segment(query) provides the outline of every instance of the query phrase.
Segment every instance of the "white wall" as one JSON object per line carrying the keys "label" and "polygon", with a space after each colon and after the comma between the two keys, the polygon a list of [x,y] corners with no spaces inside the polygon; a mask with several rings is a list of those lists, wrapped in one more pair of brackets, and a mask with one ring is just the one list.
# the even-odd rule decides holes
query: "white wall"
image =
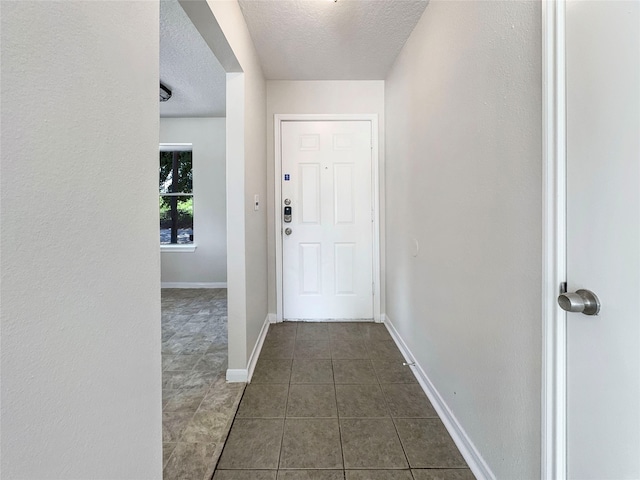
{"label": "white wall", "polygon": [[[384,105],[384,81],[267,81],[267,155],[268,227],[268,258],[269,312],[276,313],[276,267],[275,262],[274,201],[274,114],[377,114],[379,121],[379,133],[380,171],[384,169],[384,140],[385,136]],[[381,185],[380,200],[380,210],[384,213],[384,185]],[[384,273],[382,276],[381,289],[384,293]],[[381,219],[381,230],[384,231],[384,215]],[[384,251],[384,238],[381,238],[381,251]],[[384,263],[382,263],[382,272],[384,272]]]}
{"label": "white wall", "polygon": [[[387,140],[386,160],[387,222],[387,315],[497,478],[540,478],[541,350],[541,9],[539,2],[457,2],[432,0],[402,51],[386,81],[385,97]],[[419,242],[419,254],[413,257],[414,239]]]}
{"label": "white wall", "polygon": [[161,472],[160,256],[158,246],[157,172],[158,168],[158,4],[154,2],[69,2],[0,2],[2,59],[1,268],[1,470],[3,479],[133,479],[160,479]]}
{"label": "white wall", "polygon": [[194,210],[194,242],[197,246],[195,252],[161,252],[161,279],[163,283],[189,283],[226,284],[226,188],[225,165],[225,118],[160,118],[160,143],[192,143]]}
{"label": "white wall", "polygon": [[[267,315],[267,212],[265,208],[266,188],[266,85],[258,59],[242,13],[236,0],[206,0],[242,68],[242,73],[227,73],[227,183],[229,187],[227,192],[228,298],[229,370],[242,370],[247,368],[248,362]],[[254,211],[253,200],[256,193],[262,201],[259,210]]]}

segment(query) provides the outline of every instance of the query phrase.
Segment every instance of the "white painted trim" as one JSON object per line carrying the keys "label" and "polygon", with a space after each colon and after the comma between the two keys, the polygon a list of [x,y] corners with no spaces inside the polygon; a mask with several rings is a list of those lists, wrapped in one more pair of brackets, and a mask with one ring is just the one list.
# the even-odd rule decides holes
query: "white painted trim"
{"label": "white painted trim", "polygon": [[246,383],[248,378],[248,369],[227,369],[226,374],[226,381],[229,383]]}
{"label": "white painted trim", "polygon": [[159,143],[159,152],[176,151],[192,151],[193,147],[193,143]]}
{"label": "white painted trim", "polygon": [[253,374],[263,345],[271,322],[270,314],[267,314],[259,335],[257,339],[250,357],[248,362],[247,375],[247,382],[250,383]]}
{"label": "white painted trim", "polygon": [[378,114],[274,114],[274,139],[275,153],[274,157],[275,189],[274,200],[276,276],[276,322],[283,322],[283,301],[282,244],[281,187],[282,172],[281,125],[282,121],[370,121],[372,129],[372,184],[374,214],[373,231],[373,280],[374,284],[373,307],[374,321],[382,322],[381,307],[381,268],[380,233],[380,186],[384,181],[384,169],[380,169],[379,135]]}
{"label": "white painted trim", "polygon": [[208,289],[227,289],[227,282],[161,282],[161,288],[169,288]]}
{"label": "white painted trim", "polygon": [[567,455],[566,412],[567,389],[566,380],[566,313],[559,308],[556,302],[560,283],[566,281],[566,101],[565,68],[565,0],[549,0],[542,2],[543,88],[543,263],[542,287],[543,341],[541,435],[541,479],[562,480],[567,477]]}
{"label": "white painted trim", "polygon": [[453,413],[435,387],[420,364],[416,361],[414,356],[396,329],[389,317],[385,315],[384,323],[393,339],[403,355],[407,363],[414,363],[411,367],[420,385],[429,399],[441,420],[473,473],[478,480],[495,480],[495,476]]}
{"label": "white painted trim", "polygon": [[161,253],[194,253],[198,245],[194,244],[166,244],[164,245],[160,245],[160,249]]}
{"label": "white painted trim", "polygon": [[269,321],[269,323],[277,323],[277,317],[275,313],[269,313],[267,317]]}

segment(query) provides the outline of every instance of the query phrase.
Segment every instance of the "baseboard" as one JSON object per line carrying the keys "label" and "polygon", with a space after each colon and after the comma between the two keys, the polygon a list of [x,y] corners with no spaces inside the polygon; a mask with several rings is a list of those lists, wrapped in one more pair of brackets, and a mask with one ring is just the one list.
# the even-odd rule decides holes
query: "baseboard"
{"label": "baseboard", "polygon": [[422,388],[425,392],[456,445],[460,451],[476,478],[480,480],[495,480],[495,476],[471,440],[429,378],[424,370],[416,361],[412,353],[396,329],[389,317],[386,314],[384,322],[393,339],[408,363],[413,363],[412,368]]}
{"label": "baseboard", "polygon": [[250,383],[256,365],[270,325],[271,321],[271,314],[267,314],[260,333],[248,362],[248,369],[247,382]]}
{"label": "baseboard", "polygon": [[246,369],[227,369],[226,374],[226,380],[230,383],[250,383],[252,376],[269,328],[270,323],[275,323],[276,319],[275,314],[267,314],[264,321],[259,335],[248,362],[248,365]]}
{"label": "baseboard", "polygon": [[178,288],[201,289],[227,289],[227,282],[161,282],[161,288]]}
{"label": "baseboard", "polygon": [[226,381],[230,383],[246,383],[248,378],[248,369],[227,369],[226,374]]}

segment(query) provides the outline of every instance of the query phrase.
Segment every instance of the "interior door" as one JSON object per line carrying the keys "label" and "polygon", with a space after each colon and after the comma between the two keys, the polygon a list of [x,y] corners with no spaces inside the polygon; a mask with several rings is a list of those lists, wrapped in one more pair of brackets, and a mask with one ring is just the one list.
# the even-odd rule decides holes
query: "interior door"
{"label": "interior door", "polygon": [[640,181],[640,3],[636,1],[568,0],[566,8],[567,126],[567,270],[568,290],[587,289],[595,293],[602,304],[598,316],[567,313],[567,422],[568,477],[574,479],[640,479]]}
{"label": "interior door", "polygon": [[283,121],[281,129],[282,175],[281,189],[283,282],[283,316],[284,320],[373,319],[373,242],[371,121]]}

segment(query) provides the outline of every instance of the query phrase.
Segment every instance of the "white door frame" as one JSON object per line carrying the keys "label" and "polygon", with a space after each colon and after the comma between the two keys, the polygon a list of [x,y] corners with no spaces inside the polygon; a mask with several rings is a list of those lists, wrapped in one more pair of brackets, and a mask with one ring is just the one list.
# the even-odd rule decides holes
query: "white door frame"
{"label": "white door frame", "polygon": [[381,309],[380,268],[381,262],[380,239],[380,177],[382,173],[379,167],[378,114],[274,114],[274,140],[275,150],[274,161],[275,183],[274,209],[276,262],[276,322],[283,322],[283,290],[282,219],[281,191],[282,171],[281,124],[285,121],[369,121],[371,125],[372,157],[372,200],[374,212],[373,225],[373,307],[374,321],[381,322]]}
{"label": "white door frame", "polygon": [[567,434],[566,430],[567,368],[566,356],[567,352],[566,314],[556,303],[561,283],[566,281],[566,125],[565,0],[543,0],[542,5],[543,145],[543,264],[542,306],[543,322],[541,441],[541,479],[562,480],[567,477]]}

